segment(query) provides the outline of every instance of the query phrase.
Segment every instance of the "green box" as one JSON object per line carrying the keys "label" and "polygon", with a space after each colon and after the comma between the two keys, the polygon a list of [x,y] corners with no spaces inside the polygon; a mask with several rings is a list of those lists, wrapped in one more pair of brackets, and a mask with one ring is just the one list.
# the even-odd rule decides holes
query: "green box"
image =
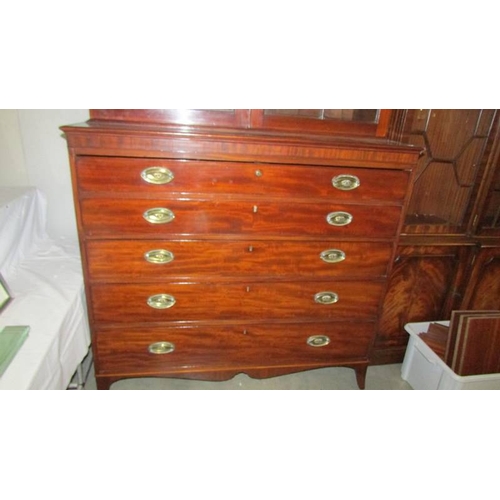
{"label": "green box", "polygon": [[1,377],[21,347],[28,336],[30,328],[29,326],[6,326],[0,332],[0,377]]}

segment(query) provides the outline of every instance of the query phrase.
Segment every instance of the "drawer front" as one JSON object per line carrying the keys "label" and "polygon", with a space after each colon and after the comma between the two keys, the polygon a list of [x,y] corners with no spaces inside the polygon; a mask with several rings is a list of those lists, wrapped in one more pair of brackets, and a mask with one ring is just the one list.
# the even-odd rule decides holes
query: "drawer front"
{"label": "drawer front", "polygon": [[267,202],[255,203],[235,201],[189,200],[119,200],[95,198],[81,200],[83,227],[88,238],[118,238],[137,237],[164,238],[171,235],[184,236],[209,235],[213,237],[223,235],[258,235],[262,237],[310,236],[323,237],[365,237],[390,238],[395,236],[398,228],[401,208],[397,206],[340,205],[315,203],[275,203]]}
{"label": "drawer front", "polygon": [[299,166],[223,162],[191,161],[121,158],[79,157],[77,161],[77,173],[80,189],[85,192],[129,192],[149,194],[153,196],[184,193],[244,194],[286,197],[307,197],[362,201],[369,200],[384,200],[401,202],[404,198],[409,174],[404,171],[358,168]]}
{"label": "drawer front", "polygon": [[119,332],[96,330],[96,349],[99,375],[112,374],[148,374],[190,371],[206,369],[241,369],[266,366],[297,366],[317,363],[321,364],[366,358],[374,335],[374,324],[370,322],[341,322],[326,324],[317,323],[307,324],[253,325],[171,328],[161,328],[147,327],[143,329],[125,328]]}
{"label": "drawer front", "polygon": [[167,283],[145,284],[98,284],[91,287],[91,298],[95,322],[108,323],[230,320],[293,319],[305,317],[331,319],[356,317],[366,319],[376,317],[384,283],[376,282],[351,281],[353,282],[335,282],[263,283],[236,284],[228,283]]}
{"label": "drawer front", "polygon": [[242,279],[249,278],[270,277],[274,279],[292,279],[298,276],[314,279],[324,279],[339,276],[351,278],[378,277],[385,276],[392,249],[391,243],[346,242],[240,241],[235,242],[225,241],[123,240],[112,240],[96,241],[87,242],[88,269],[91,281],[126,282],[164,280],[168,278],[210,277]]}

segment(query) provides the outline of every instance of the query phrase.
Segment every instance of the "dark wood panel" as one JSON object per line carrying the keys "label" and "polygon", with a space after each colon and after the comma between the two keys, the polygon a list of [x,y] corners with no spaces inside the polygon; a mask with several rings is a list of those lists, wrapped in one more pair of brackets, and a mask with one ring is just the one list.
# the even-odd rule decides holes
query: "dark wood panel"
{"label": "dark wood panel", "polygon": [[[211,235],[260,235],[261,237],[312,236],[323,238],[363,237],[393,238],[398,228],[401,208],[396,206],[340,205],[336,204],[271,202],[263,201],[250,202],[215,200],[167,200],[163,199],[139,200],[128,200],[98,198],[81,200],[83,226],[88,238],[126,238],[132,236],[154,238],[164,238],[168,236]],[[148,223],[142,215],[147,211],[155,208],[165,208],[172,211],[175,217],[171,222],[162,224]],[[327,215],[336,212],[346,212],[352,215],[352,222],[343,226],[332,226],[327,221]]]}
{"label": "dark wood panel", "polygon": [[[255,199],[262,197],[322,198],[343,201],[359,202],[377,200],[401,203],[405,197],[409,173],[402,171],[345,167],[290,166],[275,164],[261,164],[222,162],[206,162],[153,159],[79,157],[76,172],[80,191],[84,193],[131,193],[147,195],[152,197],[169,194],[199,193],[251,195]],[[156,185],[147,182],[141,177],[142,171],[152,167],[167,168],[174,178],[166,184]],[[359,187],[345,191],[334,187],[332,182],[335,178],[346,175],[358,177],[360,183]]]}
{"label": "dark wood panel", "polygon": [[[393,268],[389,281],[387,293],[384,300],[379,329],[376,337],[374,358],[383,357],[382,351],[396,348],[397,356],[402,356],[408,340],[408,336],[404,329],[404,324],[412,322],[448,320],[459,263],[459,247],[399,247],[398,252],[399,257]],[[392,358],[392,362],[399,361]]]}
{"label": "dark wood panel", "polygon": [[435,322],[430,322],[427,331],[421,332],[419,335],[420,337],[442,360],[446,362],[445,358],[446,356],[447,343],[449,342],[449,334],[450,330],[449,327],[443,325]]}
{"label": "dark wood panel", "polygon": [[[298,282],[269,284],[252,282],[236,284],[185,283],[123,284],[109,284],[95,285],[91,287],[91,305],[95,321],[112,323],[143,322],[238,320],[252,319],[261,321],[268,319],[281,320],[303,318],[344,319],[353,317],[367,319],[376,317],[379,302],[383,292],[384,284],[379,282],[360,281],[356,282]],[[175,298],[175,304],[167,309],[154,309],[148,305],[148,298],[159,294],[167,294]],[[315,301],[315,295],[322,292],[332,292],[338,295],[338,302],[330,304],[319,303]]]}
{"label": "dark wood panel", "polygon": [[[472,359],[481,353],[481,349],[485,354],[489,350],[488,341],[482,334],[477,338],[478,342],[471,351],[472,358],[469,358],[466,346],[468,342],[477,343],[474,334],[472,330],[472,339],[469,335],[469,322],[471,318],[476,317],[481,319],[481,324],[486,325],[486,329],[490,326],[495,326],[488,323],[483,323],[483,319],[500,316],[500,311],[494,310],[483,310],[479,311],[465,310],[453,310],[451,313],[450,323],[446,337],[445,349],[443,359],[446,364],[458,375],[471,375],[474,373],[462,373],[460,367],[464,361],[467,363],[473,362],[473,364],[482,365],[482,361]],[[480,352],[474,349],[480,347]],[[485,330],[481,327],[480,330]]]}
{"label": "dark wood panel", "polygon": [[500,310],[500,247],[496,248],[485,248],[480,251],[474,264],[474,268],[467,287],[462,308],[476,310]]}
{"label": "dark wood panel", "polygon": [[[127,282],[134,281],[149,281],[190,277],[234,280],[267,278],[276,280],[283,279],[329,279],[336,277],[351,279],[366,277],[373,278],[386,276],[388,265],[392,252],[392,243],[329,241],[310,242],[272,241],[255,241],[251,240],[234,242],[226,241],[122,240],[108,240],[104,241],[90,241],[86,244],[89,274],[91,281]],[[151,263],[145,259],[145,253],[158,249],[166,250],[173,255],[173,261],[161,264]],[[344,260],[337,262],[325,262],[320,255],[327,250],[339,250],[345,254]]]}
{"label": "dark wood panel", "polygon": [[485,374],[500,373],[500,310],[495,315],[490,313],[488,318],[484,317],[465,317],[463,327],[458,333],[457,338],[456,350],[453,362],[452,369],[460,376],[480,375]]}
{"label": "dark wood panel", "polygon": [[[370,322],[322,323],[267,325],[252,325],[176,328],[157,328],[149,326],[140,329],[126,328],[117,332],[97,329],[96,353],[99,366],[98,375],[115,374],[151,375],[157,373],[165,374],[188,371],[193,372],[207,370],[214,371],[231,369],[244,372],[251,368],[274,367],[289,367],[299,371],[301,367],[325,366],[366,359],[374,327]],[[174,351],[167,354],[151,354],[147,348],[154,342],[169,342],[175,345]],[[313,347],[307,344],[307,339],[313,335],[328,336],[329,344],[319,347]]]}

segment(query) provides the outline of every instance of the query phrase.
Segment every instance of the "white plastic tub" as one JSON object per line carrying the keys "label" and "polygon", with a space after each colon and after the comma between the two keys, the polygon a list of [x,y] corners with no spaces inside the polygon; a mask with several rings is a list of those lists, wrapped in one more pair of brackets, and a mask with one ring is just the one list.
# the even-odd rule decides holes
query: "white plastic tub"
{"label": "white plastic tub", "polygon": [[[429,322],[410,323],[405,326],[405,330],[409,333],[410,337],[401,371],[402,378],[410,384],[414,390],[487,390],[500,389],[500,374],[475,375],[471,376],[459,376],[449,368],[419,336],[421,332],[426,332],[429,326]],[[439,322],[448,326],[450,322]]]}

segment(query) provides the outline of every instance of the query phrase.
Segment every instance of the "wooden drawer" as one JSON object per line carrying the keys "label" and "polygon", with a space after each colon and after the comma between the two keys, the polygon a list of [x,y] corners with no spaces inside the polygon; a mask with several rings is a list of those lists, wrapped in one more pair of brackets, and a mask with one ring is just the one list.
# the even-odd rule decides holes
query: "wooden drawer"
{"label": "wooden drawer", "polygon": [[248,240],[234,242],[230,241],[124,240],[92,240],[87,243],[87,251],[89,275],[92,281],[126,282],[135,281],[149,281],[191,277],[241,280],[247,278],[293,279],[298,276],[314,279],[330,279],[337,276],[356,278],[385,276],[392,251],[391,243],[337,241],[333,242],[256,241]]}
{"label": "wooden drawer", "polygon": [[[334,319],[355,317],[366,319],[376,317],[384,284],[380,282],[347,281],[349,282],[315,282],[251,283],[245,284],[223,283],[188,283],[118,284],[99,284],[91,286],[91,297],[94,320],[103,323],[208,321],[212,320],[279,319],[313,318]],[[333,292],[339,297],[336,303],[327,303]],[[323,293],[323,299],[316,294]]]}
{"label": "wooden drawer", "polygon": [[[295,324],[251,325],[171,328],[167,327],[124,328],[119,331],[96,329],[95,346],[99,375],[128,374],[140,375],[170,373],[208,369],[237,369],[242,371],[246,368],[268,366],[298,366],[312,364],[333,364],[337,361],[355,360],[366,358],[374,335],[374,322],[354,322]],[[174,345],[174,351],[157,355],[149,351],[150,346],[163,341]],[[313,347],[306,341],[314,335],[319,343],[328,336],[329,344]]]}
{"label": "wooden drawer", "polygon": [[[343,167],[296,166],[273,164],[168,160],[125,158],[78,157],[76,171],[80,189],[84,192],[140,193],[153,196],[162,196],[166,194],[192,193],[233,194],[273,197],[306,197],[362,201],[375,200],[386,200],[401,203],[404,198],[409,174],[405,171]],[[352,188],[352,175],[359,180],[359,187],[345,190],[334,187],[333,178],[344,188]],[[159,177],[164,184],[153,184],[144,180],[143,173],[147,177],[146,172],[150,172],[150,177],[153,181]]]}
{"label": "wooden drawer", "polygon": [[[128,200],[95,198],[81,200],[83,226],[87,238],[164,238],[168,236],[184,236],[209,235],[213,238],[225,235],[257,235],[261,237],[312,236],[325,238],[348,237],[362,237],[391,238],[395,236],[398,228],[401,208],[397,206],[344,205],[316,203],[276,203],[265,201],[256,203],[237,201],[136,199]],[[352,221],[345,225],[332,225],[328,223],[328,218],[345,213],[352,217]],[[155,220],[163,222],[148,222],[145,218],[145,213],[156,214],[161,209],[161,213]],[[342,214],[338,223],[345,223]]]}

